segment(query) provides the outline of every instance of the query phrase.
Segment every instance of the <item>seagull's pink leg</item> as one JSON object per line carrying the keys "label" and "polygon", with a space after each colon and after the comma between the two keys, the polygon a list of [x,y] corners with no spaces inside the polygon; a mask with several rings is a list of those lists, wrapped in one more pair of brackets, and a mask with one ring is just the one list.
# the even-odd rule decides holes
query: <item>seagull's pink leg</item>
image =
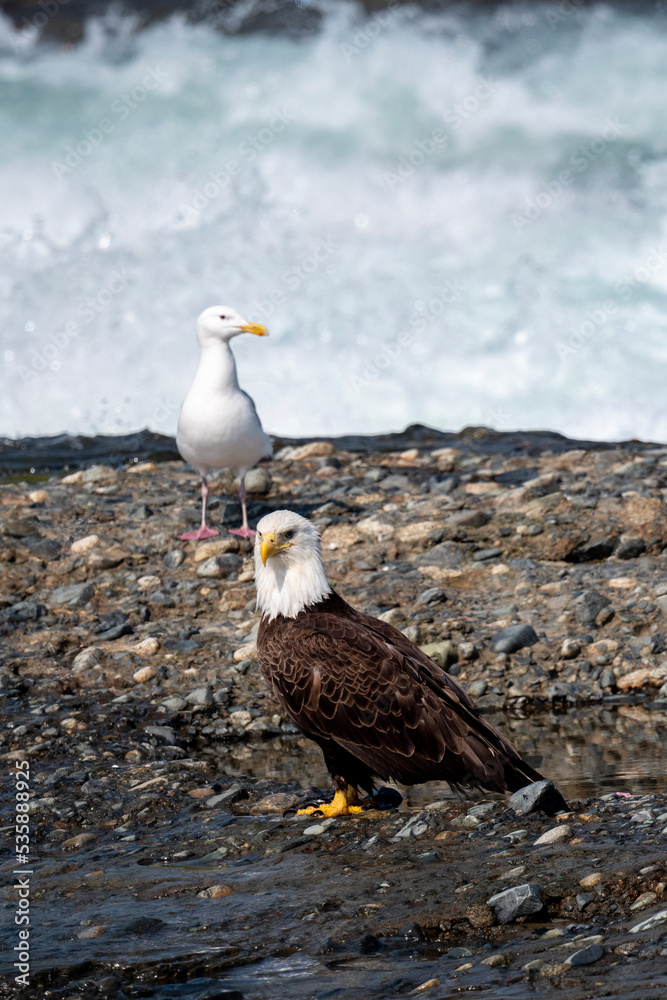
{"label": "seagull's pink leg", "polygon": [[240,478],[240,485],[239,494],[242,510],[242,527],[238,529],[228,529],[228,533],[236,535],[246,539],[251,539],[255,537],[256,532],[249,528],[247,519],[246,498],[246,493],[243,473]]}
{"label": "seagull's pink leg", "polygon": [[208,527],[206,523],[206,509],[208,493],[208,489],[206,477],[202,475],[202,483],[201,487],[202,499],[202,518],[200,528],[196,531],[184,533],[180,539],[186,541],[195,540],[202,540],[217,536],[219,532]]}

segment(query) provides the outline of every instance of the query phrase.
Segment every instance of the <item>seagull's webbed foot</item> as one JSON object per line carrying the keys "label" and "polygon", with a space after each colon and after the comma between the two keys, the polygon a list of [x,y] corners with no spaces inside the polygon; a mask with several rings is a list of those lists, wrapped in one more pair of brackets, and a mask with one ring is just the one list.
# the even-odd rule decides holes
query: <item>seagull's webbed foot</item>
{"label": "seagull's webbed foot", "polygon": [[206,526],[202,526],[195,531],[185,533],[180,536],[181,540],[186,541],[196,541],[208,539],[219,535],[219,532]]}
{"label": "seagull's webbed foot", "polygon": [[256,536],[256,532],[252,529],[248,527],[242,527],[238,529],[228,529],[228,534],[236,535],[244,539],[252,539]]}
{"label": "seagull's webbed foot", "polygon": [[297,811],[296,815],[311,815],[315,813],[320,813],[327,817],[335,817],[361,813],[363,808],[359,804],[357,792],[356,788],[348,785],[344,790],[337,790],[331,803],[326,803],[316,806],[311,806]]}

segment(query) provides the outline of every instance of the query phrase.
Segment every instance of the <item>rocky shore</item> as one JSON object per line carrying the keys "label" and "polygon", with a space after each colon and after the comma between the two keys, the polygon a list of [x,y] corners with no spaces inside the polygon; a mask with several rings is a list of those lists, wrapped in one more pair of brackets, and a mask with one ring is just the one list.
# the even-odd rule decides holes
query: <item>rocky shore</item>
{"label": "rocky shore", "polygon": [[[514,999],[557,987],[566,998],[662,996],[667,935],[664,889],[667,800],[658,781],[647,795],[634,787],[587,796],[586,774],[572,774],[571,746],[539,738],[558,713],[570,708],[591,769],[603,758],[613,768],[615,742],[595,722],[604,716],[621,743],[643,740],[659,766],[667,719],[667,448],[642,444],[569,446],[566,440],[468,431],[437,448],[423,436],[414,447],[361,452],[326,441],[282,447],[273,461],[250,474],[250,521],[279,506],[298,510],[320,526],[330,580],[351,603],[400,627],[464,683],[478,703],[570,797],[571,812],[554,818],[518,814],[501,800],[458,801],[442,786],[409,793],[400,811],[369,810],[357,819],[328,821],[292,815],[327,782],[319,758],[283,715],[258,673],[251,546],[224,531],[239,520],[231,476],[218,479],[210,512],[221,537],[198,545],[177,540],[198,518],[196,477],[177,462],[94,466],[38,483],[15,479],[0,487],[1,754],[8,776],[20,760],[29,761],[36,919],[30,997],[322,997],[339,987],[345,996],[388,997],[417,990],[437,999],[464,988],[501,989]],[[491,898],[504,889],[516,890],[498,904]]]}

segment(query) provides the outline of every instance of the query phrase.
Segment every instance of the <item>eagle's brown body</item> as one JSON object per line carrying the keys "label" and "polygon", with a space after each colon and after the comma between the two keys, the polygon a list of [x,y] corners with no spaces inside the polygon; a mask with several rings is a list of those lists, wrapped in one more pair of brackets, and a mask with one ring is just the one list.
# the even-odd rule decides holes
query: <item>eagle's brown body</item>
{"label": "eagle's brown body", "polygon": [[458,784],[474,784],[496,792],[514,791],[543,777],[522,759],[508,738],[482,718],[461,686],[393,626],[357,611],[334,593],[291,618],[279,615],[270,622],[265,616],[260,625],[257,642],[260,669],[295,724],[321,747],[336,788],[360,787],[372,793],[374,777],[410,785],[438,779]]}

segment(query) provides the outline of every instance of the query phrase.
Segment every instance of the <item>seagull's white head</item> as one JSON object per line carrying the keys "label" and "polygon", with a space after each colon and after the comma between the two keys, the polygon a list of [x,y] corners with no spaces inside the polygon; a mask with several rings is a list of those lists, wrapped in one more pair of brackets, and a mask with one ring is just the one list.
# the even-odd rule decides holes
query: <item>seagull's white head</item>
{"label": "seagull's white head", "polygon": [[254,552],[258,610],[270,620],[278,616],[295,617],[305,608],[318,602],[331,593],[321,556],[319,532],[311,522],[296,513],[286,510],[277,510],[263,517],[258,523]]}
{"label": "seagull's white head", "polygon": [[197,319],[197,336],[200,346],[211,341],[218,340],[226,342],[243,333],[251,333],[261,336],[267,336],[269,331],[262,325],[248,322],[233,308],[225,306],[212,306],[203,311]]}

